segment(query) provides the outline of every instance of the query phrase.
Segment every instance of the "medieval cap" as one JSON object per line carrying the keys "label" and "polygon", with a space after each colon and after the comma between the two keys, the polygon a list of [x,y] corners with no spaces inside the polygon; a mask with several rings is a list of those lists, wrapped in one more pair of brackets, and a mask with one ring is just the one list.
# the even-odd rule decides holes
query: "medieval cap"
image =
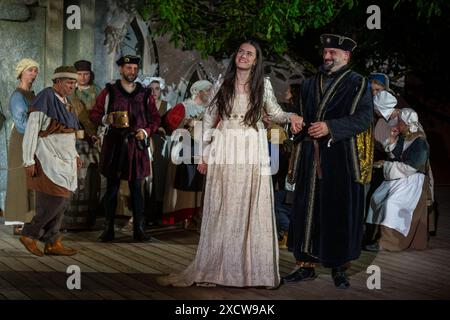
{"label": "medieval cap", "polygon": [[67,78],[77,80],[77,70],[72,66],[61,66],[56,68],[52,77],[52,81],[53,80],[60,78]]}
{"label": "medieval cap", "polygon": [[356,48],[357,44],[355,41],[348,37],[332,34],[323,34],[320,36],[321,42],[324,48],[335,48],[351,52]]}
{"label": "medieval cap", "polygon": [[91,62],[90,62],[86,60],[79,60],[74,63],[74,67],[75,67],[77,71],[92,71],[91,68]]}
{"label": "medieval cap", "polygon": [[137,56],[129,55],[125,55],[118,59],[116,62],[118,66],[121,66],[125,64],[135,64],[139,65],[141,58]]}

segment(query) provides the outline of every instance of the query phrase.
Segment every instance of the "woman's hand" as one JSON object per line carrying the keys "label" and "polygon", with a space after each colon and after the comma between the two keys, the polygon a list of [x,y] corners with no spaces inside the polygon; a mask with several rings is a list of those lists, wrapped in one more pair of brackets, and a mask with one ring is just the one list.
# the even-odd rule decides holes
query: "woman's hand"
{"label": "woman's hand", "polygon": [[203,162],[203,163],[198,164],[197,169],[202,175],[205,175],[207,171],[207,164]]}
{"label": "woman's hand", "polygon": [[385,161],[383,160],[378,160],[380,161],[376,161],[373,163],[373,167],[378,169],[383,167]]}
{"label": "woman's hand", "polygon": [[397,127],[393,127],[391,130],[390,137],[390,142],[391,144],[395,143],[400,132],[398,128]]}
{"label": "woman's hand", "polygon": [[303,117],[301,117],[295,114],[292,114],[290,118],[291,127],[291,131],[293,134],[297,134],[298,133],[302,130],[304,126]]}
{"label": "woman's hand", "polygon": [[81,168],[83,163],[80,157],[78,157],[76,158],[77,168],[79,170]]}

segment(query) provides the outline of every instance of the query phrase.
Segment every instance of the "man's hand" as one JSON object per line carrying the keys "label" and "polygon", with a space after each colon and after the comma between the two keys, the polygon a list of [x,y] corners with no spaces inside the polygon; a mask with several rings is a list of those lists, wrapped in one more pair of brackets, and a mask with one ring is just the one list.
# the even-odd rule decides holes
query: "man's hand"
{"label": "man's hand", "polygon": [[36,167],[35,165],[30,165],[32,166],[25,167],[26,173],[28,177],[32,177],[36,176],[37,172]]}
{"label": "man's hand", "polygon": [[106,120],[106,124],[108,125],[112,125],[113,121],[113,116],[112,114],[108,114]]}
{"label": "man's hand", "polygon": [[304,126],[303,117],[301,117],[295,114],[292,114],[290,118],[291,127],[291,131],[293,134],[297,134],[298,133],[302,130]]}
{"label": "man's hand", "polygon": [[77,157],[76,159],[77,167],[78,171],[82,166],[82,164],[83,164],[81,159],[79,158],[81,157]]}
{"label": "man's hand", "polygon": [[93,134],[90,138],[93,144],[94,145],[98,145],[100,142],[100,138],[98,136],[94,135]]}
{"label": "man's hand", "polygon": [[166,132],[164,128],[163,127],[159,127],[157,131],[159,133],[164,136],[166,135]]}
{"label": "man's hand", "polygon": [[142,129],[139,129],[136,134],[135,137],[138,140],[143,140],[145,139],[145,135]]}
{"label": "man's hand", "polygon": [[327,122],[313,122],[315,123],[311,123],[311,125],[308,130],[308,134],[312,137],[316,139],[324,137],[328,135],[329,133],[329,129],[326,123]]}

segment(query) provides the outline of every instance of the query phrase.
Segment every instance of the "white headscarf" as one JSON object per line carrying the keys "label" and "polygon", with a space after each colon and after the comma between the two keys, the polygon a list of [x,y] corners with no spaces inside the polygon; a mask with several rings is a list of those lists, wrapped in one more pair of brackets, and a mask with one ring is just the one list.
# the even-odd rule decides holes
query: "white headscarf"
{"label": "white headscarf", "polygon": [[413,133],[417,132],[420,126],[418,118],[418,115],[413,109],[409,108],[404,108],[400,110],[400,117],[403,122],[408,126],[410,132]]}
{"label": "white headscarf", "polygon": [[195,103],[195,99],[200,91],[209,89],[212,85],[212,83],[206,80],[199,80],[192,84],[190,89],[191,97],[183,102],[183,104],[185,107],[185,114],[186,118],[193,118],[202,119],[205,109],[205,105]]}
{"label": "white headscarf", "polygon": [[160,85],[161,90],[164,90],[166,86],[165,81],[163,78],[159,77],[143,76],[142,80],[138,78],[137,77],[136,82],[140,82],[144,87],[149,87],[152,82],[157,81]]}
{"label": "white headscarf", "polygon": [[209,89],[212,85],[212,83],[206,80],[199,80],[192,84],[191,89],[190,87],[191,99],[193,100],[195,99],[199,92],[205,90]]}
{"label": "white headscarf", "polygon": [[15,73],[16,79],[19,79],[23,71],[24,71],[32,67],[35,67],[39,69],[39,63],[34,60],[26,58],[20,60],[15,69]]}
{"label": "white headscarf", "polygon": [[394,95],[385,90],[379,92],[374,96],[373,101],[375,109],[381,114],[386,121],[389,121],[389,119],[394,110],[394,109],[397,104],[397,100]]}

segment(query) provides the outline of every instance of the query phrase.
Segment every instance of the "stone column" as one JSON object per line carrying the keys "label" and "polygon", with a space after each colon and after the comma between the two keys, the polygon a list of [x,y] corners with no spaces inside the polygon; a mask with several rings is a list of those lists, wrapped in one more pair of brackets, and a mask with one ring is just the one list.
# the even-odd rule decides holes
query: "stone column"
{"label": "stone column", "polygon": [[81,14],[81,28],[79,40],[79,50],[78,55],[79,59],[85,59],[93,62],[94,58],[94,39],[95,17],[95,0],[80,0]]}
{"label": "stone column", "polygon": [[46,36],[45,59],[45,65],[44,72],[45,86],[52,86],[51,76],[56,68],[57,67],[63,64],[63,31],[65,27],[65,23],[64,18],[65,14],[64,9],[64,1],[60,0],[48,0],[47,3]]}

